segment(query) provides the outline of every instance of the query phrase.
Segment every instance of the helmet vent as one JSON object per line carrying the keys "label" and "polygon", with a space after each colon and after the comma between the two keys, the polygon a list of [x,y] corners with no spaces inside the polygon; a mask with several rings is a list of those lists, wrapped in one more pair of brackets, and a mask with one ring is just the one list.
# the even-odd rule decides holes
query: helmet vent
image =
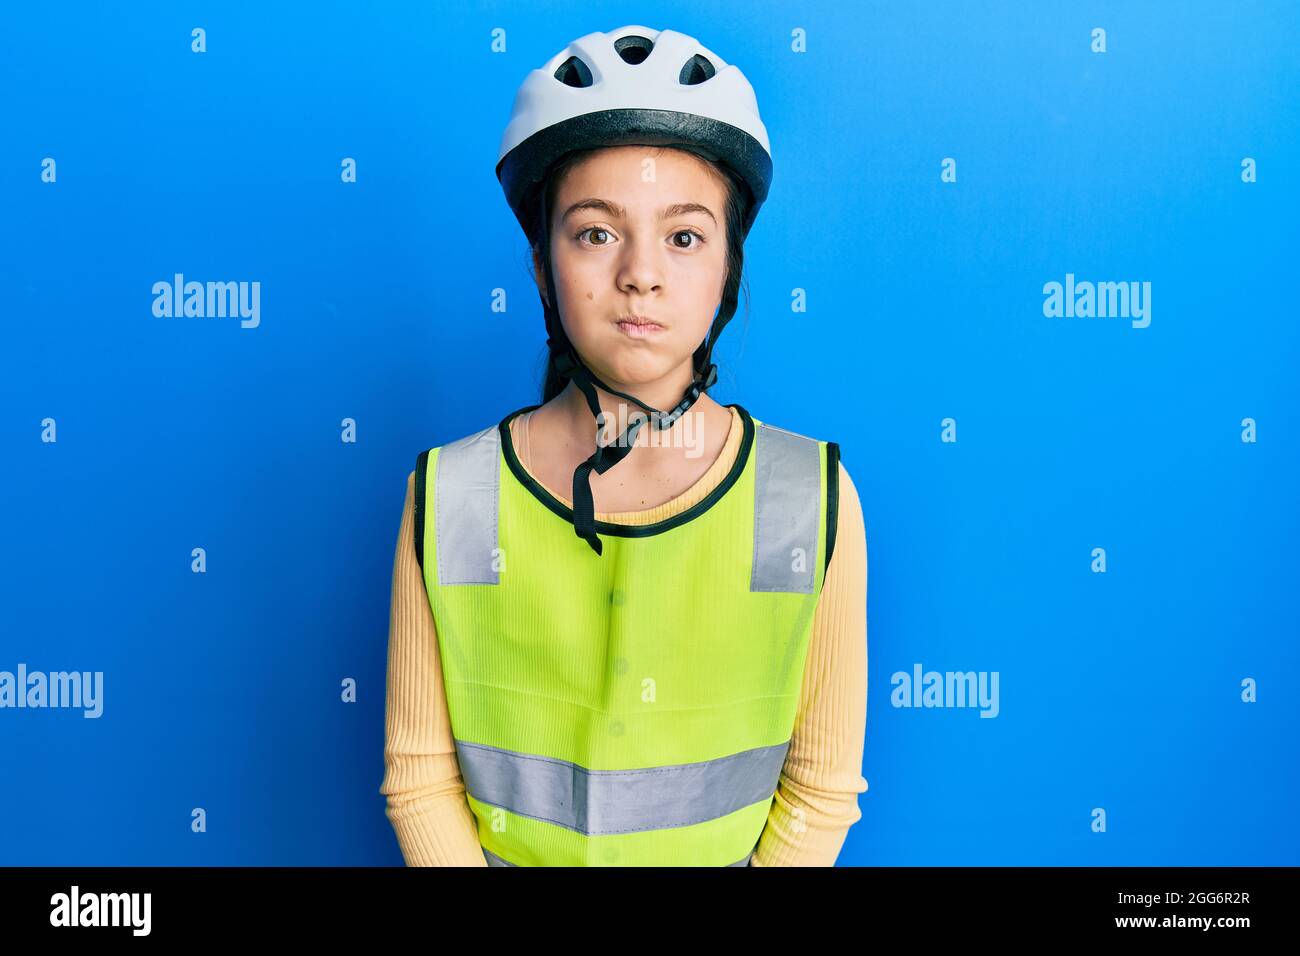
{"label": "helmet vent", "polygon": [[616,51],[625,62],[631,65],[636,65],[644,61],[649,55],[653,48],[653,42],[649,39],[641,36],[629,35],[616,40],[614,46]]}
{"label": "helmet vent", "polygon": [[716,71],[712,63],[704,56],[697,54],[683,66],[679,79],[680,83],[684,85],[696,85],[704,82],[714,76]]}
{"label": "helmet vent", "polygon": [[571,56],[556,69],[554,76],[567,86],[578,88],[586,88],[592,85],[592,75],[590,69],[582,60],[575,56]]}

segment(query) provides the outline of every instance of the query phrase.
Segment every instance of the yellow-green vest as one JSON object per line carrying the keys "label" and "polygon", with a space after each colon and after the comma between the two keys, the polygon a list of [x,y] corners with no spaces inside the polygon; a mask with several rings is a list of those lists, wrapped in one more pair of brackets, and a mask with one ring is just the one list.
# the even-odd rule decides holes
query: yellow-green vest
{"label": "yellow-green vest", "polygon": [[516,410],[494,426],[419,454],[415,471],[415,545],[435,623],[451,728],[466,794],[488,864],[528,866],[746,866],[763,830],[794,728],[815,609],[834,546],[839,446],[759,422],[736,404],[745,430],[735,465],[715,490],[685,512],[649,526],[596,523],[605,551],[599,556],[573,531],[572,512],[527,474],[512,448],[509,422],[537,405]]}

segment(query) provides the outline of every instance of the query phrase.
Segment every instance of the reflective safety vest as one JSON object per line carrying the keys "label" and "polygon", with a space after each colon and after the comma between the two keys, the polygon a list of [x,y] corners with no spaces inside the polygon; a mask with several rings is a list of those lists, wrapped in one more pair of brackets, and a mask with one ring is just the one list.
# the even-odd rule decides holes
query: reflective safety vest
{"label": "reflective safety vest", "polygon": [[419,454],[415,471],[414,541],[434,619],[454,744],[483,852],[490,865],[747,866],[765,824],[793,733],[815,609],[833,550],[837,515],[839,446],[762,423],[736,404],[745,432],[735,464],[716,489],[686,511],[650,525],[595,524],[605,550],[599,556],[573,531],[572,511],[528,475],[513,450],[509,422],[535,405],[513,412],[496,425]]}

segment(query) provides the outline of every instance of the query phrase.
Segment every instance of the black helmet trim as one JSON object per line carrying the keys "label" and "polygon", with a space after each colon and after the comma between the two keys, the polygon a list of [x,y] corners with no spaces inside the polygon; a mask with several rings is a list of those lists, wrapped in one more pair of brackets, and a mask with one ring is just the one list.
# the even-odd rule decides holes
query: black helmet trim
{"label": "black helmet trim", "polygon": [[704,116],[654,109],[615,109],[583,114],[542,129],[511,150],[497,166],[497,175],[520,224],[529,238],[533,236],[535,192],[544,182],[552,165],[570,151],[621,145],[677,146],[732,168],[749,189],[741,235],[747,234],[769,190],[772,174],[772,160],[766,148],[753,137],[737,127]]}

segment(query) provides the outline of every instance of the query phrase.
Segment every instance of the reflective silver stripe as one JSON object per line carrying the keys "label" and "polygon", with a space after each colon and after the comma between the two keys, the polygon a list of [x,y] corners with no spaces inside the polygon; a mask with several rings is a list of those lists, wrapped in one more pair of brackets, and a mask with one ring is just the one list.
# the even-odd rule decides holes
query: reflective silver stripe
{"label": "reflective silver stripe", "polygon": [[435,524],[438,579],[440,585],[479,584],[499,584],[499,573],[493,566],[498,540],[500,437],[498,426],[494,425],[441,447],[437,456],[435,483]]}
{"label": "reflective silver stripe", "polygon": [[[512,867],[516,865],[498,856],[485,848],[481,849],[487,862],[490,867]],[[727,864],[728,867],[748,867],[755,851],[751,851],[742,859],[733,863]]]}
{"label": "reflective silver stripe", "polygon": [[[756,430],[754,549],[750,591],[813,593],[820,525],[821,497],[820,449],[817,440],[760,422]],[[802,549],[802,560],[796,560],[795,549]]]}
{"label": "reflective silver stripe", "polygon": [[689,826],[714,819],[774,796],[790,741],[757,748],[703,762],[623,770],[590,770],[568,761],[456,740],[455,745],[466,789],[478,801],[593,836]]}

